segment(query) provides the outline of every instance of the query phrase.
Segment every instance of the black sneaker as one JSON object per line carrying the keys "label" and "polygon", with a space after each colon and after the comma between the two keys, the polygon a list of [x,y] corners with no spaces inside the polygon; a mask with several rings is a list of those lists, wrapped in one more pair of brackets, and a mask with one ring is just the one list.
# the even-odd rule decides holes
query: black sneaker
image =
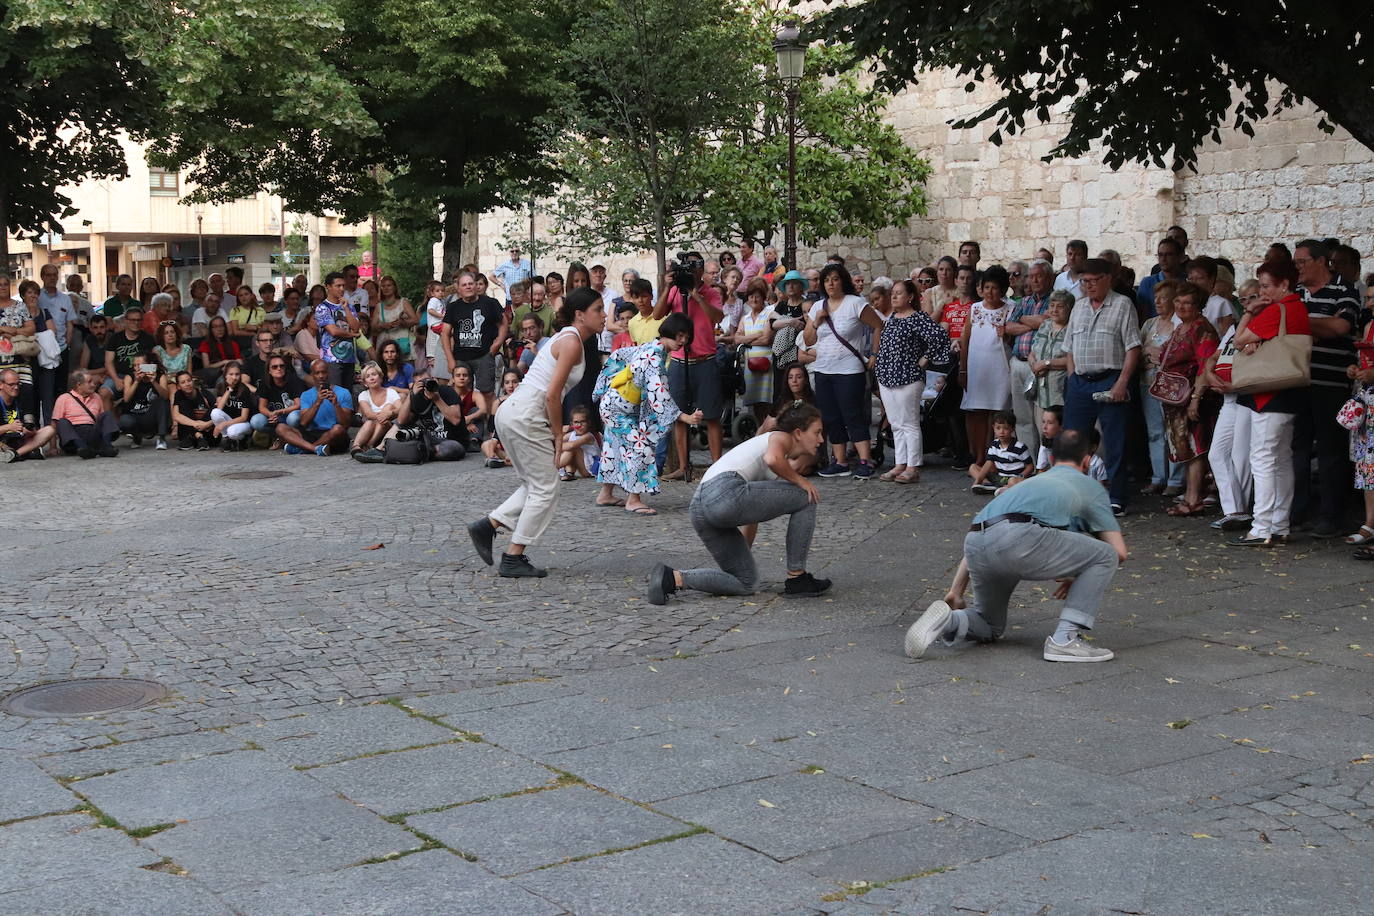
{"label": "black sneaker", "polygon": [[523,577],[532,577],[541,578],[547,575],[547,569],[534,567],[525,554],[515,555],[503,553],[498,570],[499,576],[516,578]]}
{"label": "black sneaker", "polygon": [[384,452],[378,448],[370,448],[368,449],[354,451],[350,453],[353,459],[361,463],[384,463],[385,459]]}
{"label": "black sneaker", "polygon": [[475,549],[480,559],[488,566],[493,565],[493,544],[496,531],[489,518],[483,517],[477,521],[470,523],[467,529]]}
{"label": "black sneaker", "polygon": [[505,468],[505,463],[499,458],[493,457],[486,459],[485,464],[486,468],[491,469]]}
{"label": "black sneaker", "polygon": [[119,453],[119,449],[110,444],[104,444],[96,450],[96,454],[100,457],[109,458],[117,457]]}
{"label": "black sneaker", "polygon": [[1233,546],[1246,546],[1266,548],[1270,548],[1281,542],[1276,542],[1274,538],[1268,537],[1257,537],[1248,535],[1245,535],[1228,540],[1226,543]]}
{"label": "black sneaker", "polygon": [[193,450],[194,446],[190,441],[182,440],[178,447],[178,451],[188,451]]}
{"label": "black sneaker", "polygon": [[785,598],[801,598],[818,596],[829,590],[832,584],[830,579],[817,579],[809,573],[804,573],[800,576],[786,579],[784,591],[781,595]]}
{"label": "black sneaker", "polygon": [[660,606],[666,604],[667,597],[677,590],[673,569],[661,563],[655,566],[649,577],[648,584],[648,601],[652,604]]}
{"label": "black sneaker", "polygon": [[1126,516],[1126,510],[1122,505],[1113,503],[1111,505],[1111,509],[1113,516],[1118,518]]}
{"label": "black sneaker", "polygon": [[96,450],[88,446],[81,446],[78,450],[78,454],[81,459],[86,460],[94,459],[97,454]]}

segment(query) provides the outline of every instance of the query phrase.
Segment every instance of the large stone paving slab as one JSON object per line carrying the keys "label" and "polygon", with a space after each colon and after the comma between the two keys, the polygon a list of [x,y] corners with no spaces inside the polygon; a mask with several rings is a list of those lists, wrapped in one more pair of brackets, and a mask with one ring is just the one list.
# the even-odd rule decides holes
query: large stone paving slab
{"label": "large stone paving slab", "polygon": [[31,761],[8,755],[0,754],[0,822],[38,815],[72,810],[82,803]]}
{"label": "large stone paving slab", "polygon": [[191,821],[149,837],[146,844],[186,869],[191,876],[215,889],[259,885],[275,879],[329,871],[370,859],[417,849],[423,844],[417,836],[339,798],[330,798]]}
{"label": "large stone paving slab", "polygon": [[333,788],[351,800],[384,815],[418,811],[480,799],[522,790],[550,786],[557,778],[556,774],[523,758],[490,745],[464,741],[425,748],[384,754],[312,768],[309,776]]}
{"label": "large stone paving slab", "polygon": [[606,700],[583,696],[542,701],[510,708],[455,713],[445,719],[458,728],[479,734],[487,741],[521,753],[537,755],[602,744],[633,737],[668,732],[677,726],[654,707],[642,710],[632,710]]}
{"label": "large stone paving slab", "polygon": [[390,861],[275,882],[261,887],[228,889],[222,896],[245,916],[411,916],[422,913],[444,914],[448,916],[542,916],[563,913],[563,909],[511,883],[500,880],[485,869],[443,849],[417,853]]}
{"label": "large stone paving slab", "polygon": [[997,856],[1032,844],[1026,838],[979,824],[957,816],[940,814],[919,825],[892,833],[883,834],[810,854],[794,859],[791,863],[817,876],[847,884],[883,882]]}
{"label": "large stone paving slab", "polygon": [[697,730],[679,730],[665,735],[647,736],[549,756],[549,762],[598,786],[638,801],[648,802],[777,774],[796,768],[788,762]]}
{"label": "large stone paving slab", "polygon": [[79,782],[80,792],[125,827],[131,828],[205,818],[256,809],[277,809],[297,802],[332,797],[334,790],[261,751],[244,751],[193,760],[132,769]]}
{"label": "large stone paving slab", "polygon": [[780,860],[927,823],[941,812],[822,774],[793,773],[685,796],[659,803],[657,809],[710,830]]}
{"label": "large stone paving slab", "polygon": [[1227,714],[1200,719],[1196,727],[1247,747],[1265,749],[1322,763],[1342,763],[1374,752],[1374,720],[1302,700],[1282,700],[1269,704],[1261,704]]}
{"label": "large stone paving slab", "polygon": [[463,712],[511,707],[546,699],[578,695],[581,691],[575,688],[568,678],[533,681],[430,695],[404,700],[403,705],[429,715],[440,717]]}
{"label": "large stone paving slab", "polygon": [[175,914],[179,916],[236,916],[233,910],[203,885],[187,877],[147,870],[131,870],[94,875],[72,880],[56,881],[46,885],[0,895],[0,912],[16,914],[42,914],[46,916],[128,916],[132,914]]}
{"label": "large stone paving slab", "polygon": [[533,872],[514,879],[516,883],[577,913],[652,913],[657,914],[760,913],[786,912],[797,907],[819,907],[822,897],[835,891],[836,886],[758,854],[706,834],[675,841]]}
{"label": "large stone paving slab", "polygon": [[[84,813],[32,819],[0,827],[0,894],[45,886],[62,881],[91,878],[128,871],[159,862],[160,856],[148,848],[140,846],[121,831],[96,826],[93,818]],[[0,905],[0,912],[21,912]]]}
{"label": "large stone paving slab", "polygon": [[689,826],[589,788],[575,786],[499,799],[409,818],[406,824],[450,847],[475,856],[482,865],[498,874],[509,875],[573,858],[636,845],[684,832]]}
{"label": "large stone paving slab", "polygon": [[210,755],[244,749],[246,745],[244,741],[219,732],[200,732],[131,742],[76,752],[58,754],[37,758],[36,762],[55,777],[80,778],[141,766],[147,766],[179,760],[188,760]]}
{"label": "large stone paving slab", "polygon": [[296,766],[310,766],[358,757],[366,754],[434,744],[459,738],[457,734],[388,704],[382,704],[293,718],[235,729],[234,736],[257,743],[267,752]]}

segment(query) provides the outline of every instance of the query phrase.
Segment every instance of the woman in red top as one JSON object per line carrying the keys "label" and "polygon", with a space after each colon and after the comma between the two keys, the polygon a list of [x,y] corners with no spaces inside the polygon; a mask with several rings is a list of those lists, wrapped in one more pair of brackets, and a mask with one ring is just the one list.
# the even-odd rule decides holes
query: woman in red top
{"label": "woman in red top", "polygon": [[210,321],[206,338],[200,343],[199,350],[203,367],[198,377],[208,386],[217,384],[224,365],[229,362],[240,360],[240,350],[236,341],[230,336],[228,324],[222,316],[217,315]]}
{"label": "woman in red top", "polygon": [[[1249,533],[1228,542],[1235,545],[1270,547],[1287,543],[1294,490],[1294,471],[1291,445],[1296,412],[1306,404],[1305,392],[1301,388],[1239,396],[1237,404],[1251,411],[1251,461],[1254,489],[1254,506],[1251,527]],[[1235,339],[1236,351],[1253,355],[1264,341],[1277,337],[1282,314],[1286,334],[1311,334],[1306,307],[1294,291],[1298,281],[1296,268],[1289,261],[1264,263],[1258,270],[1260,301],[1243,315]]]}
{"label": "woman in red top", "polygon": [[1172,463],[1186,465],[1186,485],[1184,502],[1168,510],[1170,516],[1193,516],[1204,512],[1202,489],[1206,464],[1205,459],[1221,399],[1209,390],[1201,373],[1202,366],[1218,348],[1219,336],[1216,330],[1202,314],[1201,309],[1207,298],[1207,292],[1192,283],[1185,282],[1178,285],[1174,294],[1173,306],[1179,323],[1162,349],[1159,359],[1160,372],[1173,372],[1187,377],[1193,384],[1191,399],[1186,405],[1164,404],[1163,409],[1168,456]]}
{"label": "woman in red top", "polygon": [[[1374,412],[1374,319],[1367,323],[1360,340],[1356,342],[1359,364],[1348,368],[1347,375],[1356,383],[1354,395],[1366,405],[1365,421],[1350,432],[1350,454],[1355,466],[1354,485],[1364,493],[1365,521],[1358,532],[1346,538],[1346,543],[1364,545],[1352,555],[1359,560],[1374,560],[1374,424],[1369,416]],[[1366,316],[1374,304],[1374,286],[1365,291]]]}

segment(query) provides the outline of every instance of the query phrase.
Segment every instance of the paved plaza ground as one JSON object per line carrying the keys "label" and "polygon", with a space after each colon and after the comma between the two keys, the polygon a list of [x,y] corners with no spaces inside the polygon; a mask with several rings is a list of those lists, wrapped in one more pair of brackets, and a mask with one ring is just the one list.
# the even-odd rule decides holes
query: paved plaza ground
{"label": "paved plaza ground", "polygon": [[[670,483],[652,519],[592,507],[592,483],[563,484],[560,517],[533,556],[552,568],[546,580],[501,580],[477,561],[461,525],[505,496],[515,478],[477,464],[368,468],[341,458],[139,452],[106,461],[7,465],[6,605],[0,613],[0,692],[73,676],[130,676],[162,682],[170,696],[145,709],[73,720],[0,715],[0,911],[7,914],[1106,913],[1368,913],[1374,903],[1374,626],[1370,622],[1370,572],[1341,545],[1300,540],[1274,553],[1225,547],[1204,521],[1165,519],[1159,500],[1136,506],[1125,524],[1131,555],[1095,634],[1119,656],[1107,665],[1049,664],[1039,654],[1059,607],[1044,590],[1023,587],[1004,643],[912,662],[900,651],[905,626],[946,586],[977,498],[953,471],[933,469],[913,488],[850,480],[825,481],[812,570],[837,582],[825,600],[781,601],[782,525],[763,525],[757,547],[766,590],[746,600],[691,595],[656,609],[642,598],[651,565],[705,561],[684,514],[691,487]],[[230,480],[223,473],[286,469],[277,480]]]}

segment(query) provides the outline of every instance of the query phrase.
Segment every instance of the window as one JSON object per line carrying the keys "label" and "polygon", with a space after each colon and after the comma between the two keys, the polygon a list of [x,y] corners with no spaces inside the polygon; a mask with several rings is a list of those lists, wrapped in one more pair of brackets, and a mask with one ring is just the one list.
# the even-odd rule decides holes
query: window
{"label": "window", "polygon": [[177,172],[155,167],[149,167],[149,187],[151,196],[169,196],[174,197],[179,196],[178,177]]}

